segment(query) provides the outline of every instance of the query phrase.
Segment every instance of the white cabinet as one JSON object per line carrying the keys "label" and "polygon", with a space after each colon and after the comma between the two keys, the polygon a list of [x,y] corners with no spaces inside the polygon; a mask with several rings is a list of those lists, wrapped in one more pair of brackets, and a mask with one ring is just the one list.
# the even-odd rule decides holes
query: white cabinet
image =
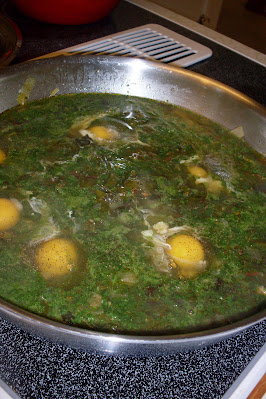
{"label": "white cabinet", "polygon": [[216,28],[223,1],[224,0],[150,0],[150,1],[179,14],[202,24],[210,28],[214,29]]}

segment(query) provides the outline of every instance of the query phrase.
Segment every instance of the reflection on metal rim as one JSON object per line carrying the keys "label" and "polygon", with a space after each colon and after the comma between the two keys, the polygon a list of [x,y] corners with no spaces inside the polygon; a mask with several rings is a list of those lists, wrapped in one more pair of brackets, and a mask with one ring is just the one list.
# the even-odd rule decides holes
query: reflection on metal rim
{"label": "reflection on metal rim", "polygon": [[[91,56],[77,56],[73,57],[60,57],[36,61],[7,68],[0,72],[0,91],[8,93],[6,97],[0,99],[0,112],[16,105],[16,99],[19,91],[25,81],[29,77],[35,78],[36,83],[31,95],[31,100],[46,97],[57,87],[60,94],[83,92],[105,92],[140,96],[179,105],[201,114],[223,125],[229,129],[233,129],[239,126],[243,126],[246,141],[259,152],[266,152],[265,117],[265,112],[263,107],[243,94],[223,84],[193,72],[163,65],[149,61],[128,58]],[[247,319],[214,329],[187,334],[166,336],[136,336],[102,333],[69,326],[45,319],[27,312],[0,300],[0,315],[10,321],[32,333],[56,342],[99,353],[132,356],[157,355],[163,355],[196,348],[214,343],[234,335],[260,321],[265,320],[266,312],[257,313]]]}

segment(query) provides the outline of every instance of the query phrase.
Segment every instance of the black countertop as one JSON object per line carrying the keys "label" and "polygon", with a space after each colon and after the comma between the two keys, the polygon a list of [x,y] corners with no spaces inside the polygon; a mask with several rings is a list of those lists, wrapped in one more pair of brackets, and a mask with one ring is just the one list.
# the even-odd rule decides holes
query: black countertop
{"label": "black countertop", "polygon": [[[265,323],[260,323],[231,338],[214,345],[196,350],[165,357],[129,358],[97,355],[74,349],[33,336],[0,318],[0,378],[5,382],[23,399],[35,398],[64,399],[81,398],[110,399],[121,398],[155,399],[166,398],[195,399],[220,399],[227,390],[264,344],[265,340]],[[18,13],[8,0],[0,0],[0,11],[4,12],[20,27],[23,37],[23,46],[12,64],[21,62],[51,52],[100,37],[150,23],[159,24],[211,48],[213,52],[213,57],[188,68],[227,84],[243,92],[262,104],[265,104],[264,84],[265,80],[265,68],[258,64],[228,49],[182,27],[125,1],[121,1],[111,14],[100,22],[78,26],[63,26],[40,23],[27,18]]]}

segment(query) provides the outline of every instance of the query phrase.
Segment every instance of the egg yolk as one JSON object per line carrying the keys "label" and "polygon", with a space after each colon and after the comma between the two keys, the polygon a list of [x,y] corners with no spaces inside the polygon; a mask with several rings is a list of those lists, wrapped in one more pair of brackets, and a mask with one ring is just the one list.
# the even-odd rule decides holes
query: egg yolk
{"label": "egg yolk", "polygon": [[200,242],[195,238],[191,236],[182,234],[169,238],[167,242],[171,247],[167,252],[177,265],[183,268],[190,268],[194,265],[196,266],[199,262],[204,260],[204,251],[202,246]]}
{"label": "egg yolk", "polygon": [[74,244],[70,240],[61,238],[56,238],[45,242],[39,246],[36,252],[35,261],[39,271],[45,279],[61,277],[72,271],[73,267],[77,266],[78,260],[78,255]]}
{"label": "egg yolk", "polygon": [[199,166],[189,166],[188,169],[189,173],[190,173],[196,177],[206,177],[208,174],[206,170]]}
{"label": "egg yolk", "polygon": [[18,208],[17,207],[11,200],[3,198],[0,198],[0,231],[4,231],[10,229],[15,226],[18,222],[20,217],[20,213]]}
{"label": "egg yolk", "polygon": [[113,132],[109,129],[104,126],[92,126],[94,127],[90,127],[89,129],[92,134],[98,138],[104,140],[111,140],[115,139],[115,136]]}
{"label": "egg yolk", "polygon": [[4,164],[6,157],[6,155],[4,151],[0,149],[0,164]]}

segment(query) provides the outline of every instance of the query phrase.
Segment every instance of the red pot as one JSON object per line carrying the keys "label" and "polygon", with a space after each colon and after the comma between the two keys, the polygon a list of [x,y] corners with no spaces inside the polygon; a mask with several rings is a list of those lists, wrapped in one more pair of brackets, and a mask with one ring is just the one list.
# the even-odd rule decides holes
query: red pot
{"label": "red pot", "polygon": [[72,25],[83,24],[96,21],[108,15],[119,1],[120,0],[13,0],[18,9],[24,14],[32,18],[45,22],[56,24],[67,24]]}

